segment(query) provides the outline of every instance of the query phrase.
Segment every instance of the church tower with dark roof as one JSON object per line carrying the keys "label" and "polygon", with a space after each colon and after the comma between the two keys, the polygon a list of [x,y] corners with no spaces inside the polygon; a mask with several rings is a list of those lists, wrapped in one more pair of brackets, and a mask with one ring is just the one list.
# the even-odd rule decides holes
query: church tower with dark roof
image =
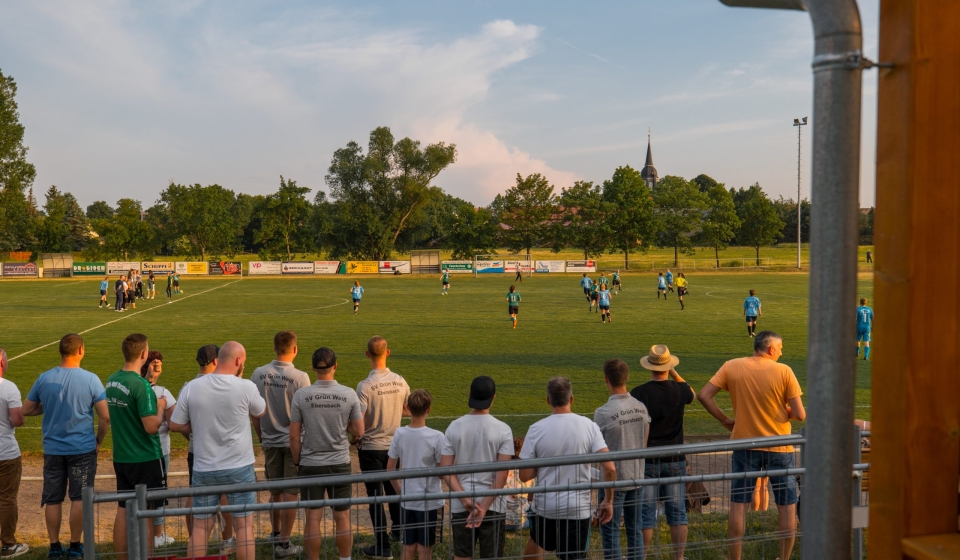
{"label": "church tower with dark roof", "polygon": [[659,179],[658,174],[653,162],[651,146],[651,136],[648,129],[648,144],[645,164],[641,171],[641,176],[645,181],[648,187],[652,190],[655,186]]}

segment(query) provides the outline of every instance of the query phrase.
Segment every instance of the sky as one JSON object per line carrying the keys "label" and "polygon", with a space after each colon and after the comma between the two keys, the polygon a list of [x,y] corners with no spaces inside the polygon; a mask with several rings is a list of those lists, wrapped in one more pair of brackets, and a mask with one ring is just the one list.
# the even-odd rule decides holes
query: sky
{"label": "sky", "polygon": [[[619,166],[643,167],[649,130],[658,174],[692,178],[702,173],[738,189],[758,182],[772,197],[797,197],[797,131],[792,119],[812,115],[812,30],[807,13],[725,8],[718,0],[504,1],[393,0],[388,2],[232,1],[170,0],[163,2],[109,1],[90,3],[13,0],[0,7],[0,71],[15,78],[29,160],[37,166],[36,193],[52,185],[73,193],[84,207],[95,200],[139,199],[149,208],[168,184],[219,184],[238,192],[265,194],[276,191],[281,175],[315,190],[326,190],[324,179],[333,152],[352,140],[365,146],[370,130],[388,125],[396,137],[457,144],[458,160],[434,181],[447,192],[483,206],[515,183],[516,174],[543,173],[558,191],[577,180],[604,181]],[[864,71],[860,206],[875,204],[876,71]],[[866,56],[877,59],[878,0],[860,0]],[[803,128],[802,198],[809,197],[811,125]]]}

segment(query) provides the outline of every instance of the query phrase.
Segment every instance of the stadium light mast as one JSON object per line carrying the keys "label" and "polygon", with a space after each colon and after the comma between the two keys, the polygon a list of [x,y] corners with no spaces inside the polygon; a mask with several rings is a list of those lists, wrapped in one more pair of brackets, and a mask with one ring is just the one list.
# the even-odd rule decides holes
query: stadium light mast
{"label": "stadium light mast", "polygon": [[801,119],[794,119],[794,124],[798,129],[798,180],[797,213],[797,221],[798,219],[797,230],[798,239],[797,246],[797,268],[801,270],[801,200],[800,196],[801,184],[801,136],[802,126],[808,125],[808,116]]}

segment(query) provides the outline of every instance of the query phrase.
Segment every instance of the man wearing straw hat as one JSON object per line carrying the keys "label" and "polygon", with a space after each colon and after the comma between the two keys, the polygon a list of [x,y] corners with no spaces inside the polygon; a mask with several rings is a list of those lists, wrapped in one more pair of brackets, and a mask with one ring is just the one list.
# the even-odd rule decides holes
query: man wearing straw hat
{"label": "man wearing straw hat", "polygon": [[[651,381],[634,388],[629,394],[646,406],[651,420],[647,447],[653,447],[683,444],[683,425],[685,406],[694,402],[695,390],[688,385],[675,369],[680,360],[671,353],[666,345],[654,345],[647,356],[640,359],[641,366],[651,372]],[[669,526],[675,559],[682,560],[687,538],[687,519],[685,507],[685,488],[683,484],[667,484],[656,486],[649,486],[645,489],[641,508],[642,530],[645,546],[649,546],[657,520],[658,501],[664,502],[666,519]],[[685,454],[647,459],[644,468],[644,478],[666,478],[686,475]]]}

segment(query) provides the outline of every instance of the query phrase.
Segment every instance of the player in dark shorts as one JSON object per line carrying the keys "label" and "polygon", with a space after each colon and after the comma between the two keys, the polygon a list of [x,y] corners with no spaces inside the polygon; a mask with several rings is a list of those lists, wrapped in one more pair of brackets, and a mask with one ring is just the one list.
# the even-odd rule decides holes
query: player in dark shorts
{"label": "player in dark shorts", "polygon": [[618,293],[622,290],[622,286],[620,273],[619,269],[614,272],[612,276],[612,280],[611,284],[612,288],[616,288]]}
{"label": "player in dark shorts", "polygon": [[678,274],[676,281],[678,299],[681,306],[682,311],[685,307],[683,300],[683,296],[687,294],[687,287],[688,283],[683,272]]}
{"label": "player in dark shorts", "polygon": [[513,329],[516,329],[517,321],[517,315],[519,311],[519,304],[521,300],[520,294],[516,290],[515,286],[511,285],[508,293],[505,298],[508,302],[508,313],[512,321]]}
{"label": "player in dark shorts", "polygon": [[167,275],[167,279],[166,294],[167,298],[172,298],[172,286],[173,278],[172,273],[168,272]]}
{"label": "player in dark shorts", "polygon": [[519,262],[517,262],[517,269],[516,273],[515,282],[518,281],[522,283],[523,282],[522,275],[522,264]]}
{"label": "player in dark shorts", "polygon": [[590,290],[589,299],[590,297],[590,307],[588,310],[588,312],[596,307],[595,313],[599,312],[600,283],[595,283],[591,285]]}
{"label": "player in dark shorts", "polygon": [[179,294],[181,293],[180,286],[179,273],[174,272],[173,277],[173,290],[174,294]]}

